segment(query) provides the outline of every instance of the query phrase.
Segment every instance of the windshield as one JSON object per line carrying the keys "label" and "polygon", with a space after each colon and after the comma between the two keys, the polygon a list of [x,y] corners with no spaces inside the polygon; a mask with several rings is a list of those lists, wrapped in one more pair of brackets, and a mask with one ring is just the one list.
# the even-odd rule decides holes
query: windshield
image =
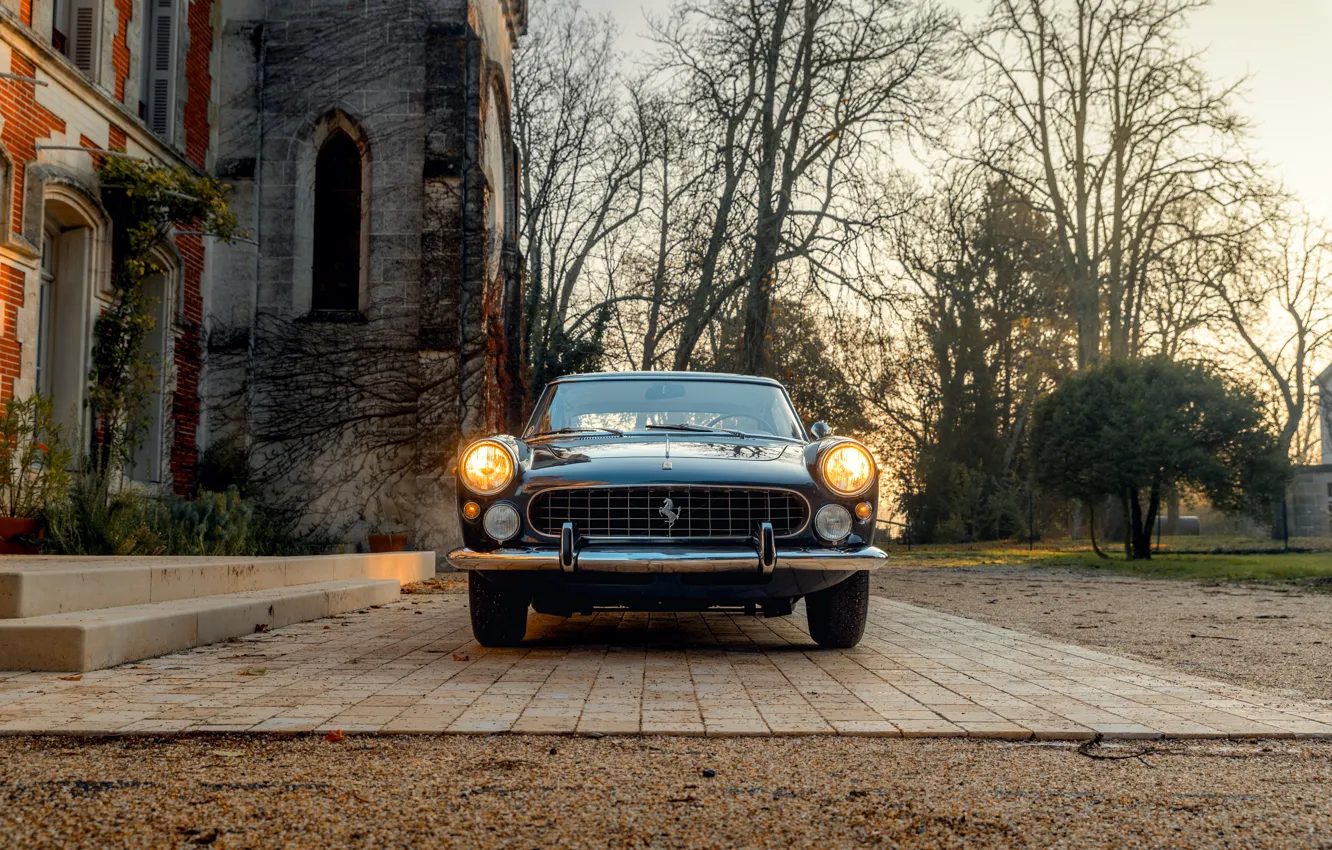
{"label": "windshield", "polygon": [[727,380],[690,380],[610,379],[551,384],[544,392],[528,426],[527,436],[564,429],[604,429],[627,432],[656,431],[664,426],[683,426],[683,430],[718,429],[773,436],[805,442],[804,429],[784,392],[778,386]]}

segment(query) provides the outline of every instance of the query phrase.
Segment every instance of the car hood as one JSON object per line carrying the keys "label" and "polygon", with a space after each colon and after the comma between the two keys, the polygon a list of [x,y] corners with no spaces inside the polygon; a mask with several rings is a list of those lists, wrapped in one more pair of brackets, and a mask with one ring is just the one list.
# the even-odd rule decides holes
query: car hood
{"label": "car hood", "polygon": [[790,485],[809,481],[804,446],[778,440],[733,438],[706,439],[686,438],[674,434],[668,439],[630,437],[589,440],[584,439],[530,444],[524,489],[531,491],[570,484],[605,485],[632,484],[709,484],[736,483]]}
{"label": "car hood", "polygon": [[731,460],[770,461],[777,460],[790,449],[798,456],[802,447],[779,441],[734,439],[726,441],[690,439],[629,439],[602,442],[582,441],[532,445],[534,468],[539,460],[549,464],[635,458],[705,458]]}

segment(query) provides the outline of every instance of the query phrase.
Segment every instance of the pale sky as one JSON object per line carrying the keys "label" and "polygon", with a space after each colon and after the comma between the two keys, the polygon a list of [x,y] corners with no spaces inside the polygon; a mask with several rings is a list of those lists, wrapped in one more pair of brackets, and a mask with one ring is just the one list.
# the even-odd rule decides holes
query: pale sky
{"label": "pale sky", "polygon": [[[1195,14],[1192,35],[1196,45],[1207,49],[1207,62],[1217,79],[1232,80],[1248,74],[1247,92],[1240,108],[1254,123],[1253,142],[1258,154],[1274,166],[1274,174],[1301,197],[1312,213],[1332,219],[1332,67],[1332,0],[1214,0],[1212,7]],[[670,0],[584,0],[585,7],[596,12],[613,11],[625,33],[620,44],[627,52],[642,46],[638,35],[643,29],[643,9],[664,13]],[[978,14],[989,4],[984,0],[948,0],[966,15]]]}

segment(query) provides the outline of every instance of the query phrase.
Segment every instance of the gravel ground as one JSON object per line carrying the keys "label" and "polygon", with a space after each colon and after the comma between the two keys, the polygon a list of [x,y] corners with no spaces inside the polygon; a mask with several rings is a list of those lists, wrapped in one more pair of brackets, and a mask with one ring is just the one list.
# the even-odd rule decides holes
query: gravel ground
{"label": "gravel ground", "polygon": [[1332,593],[1305,590],[1296,585],[1209,583],[1170,579],[1148,579],[1065,569],[989,566],[970,568],[894,568],[873,573],[872,593],[999,625],[1111,651],[1213,679],[1262,688],[1316,703],[1332,700]]}
{"label": "gravel ground", "polygon": [[[1063,744],[835,738],[770,739],[485,737],[348,737],[343,741],[234,737],[161,739],[12,738],[0,740],[0,843],[14,847],[496,847],[797,847],[864,846],[995,847],[1332,847],[1332,744],[1289,742],[1155,743],[1141,759],[1097,760]],[[1095,752],[1126,757],[1144,748],[1121,746]]]}
{"label": "gravel ground", "polygon": [[[1064,743],[836,738],[580,738],[535,736],[307,737],[249,735],[164,738],[0,737],[0,847],[585,847],[1275,847],[1332,848],[1332,741],[1147,742],[1080,749]],[[1085,645],[1094,645],[1203,675],[1323,699],[1332,698],[1325,642],[1332,643],[1332,596],[1285,589],[1149,580],[1048,569],[898,569],[875,574],[875,593]],[[466,584],[443,575],[418,592],[459,592]]]}

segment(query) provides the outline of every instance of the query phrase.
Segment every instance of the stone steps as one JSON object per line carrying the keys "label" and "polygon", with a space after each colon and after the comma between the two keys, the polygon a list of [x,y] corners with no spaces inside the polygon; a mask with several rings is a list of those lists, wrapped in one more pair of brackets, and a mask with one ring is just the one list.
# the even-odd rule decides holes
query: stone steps
{"label": "stone steps", "polygon": [[434,576],[434,552],[415,552],[275,558],[128,558],[0,557],[0,670],[38,670],[84,672],[177,651],[256,632],[397,600],[402,585]]}
{"label": "stone steps", "polygon": [[410,552],[270,558],[166,557],[126,557],[0,556],[0,619],[94,610],[323,582],[359,579],[396,579],[403,584],[428,578],[434,575],[434,552]]}
{"label": "stone steps", "polygon": [[85,611],[0,620],[0,666],[5,669],[84,672],[195,647],[261,631],[396,601],[400,594],[400,583],[392,579],[362,579],[316,583]]}

